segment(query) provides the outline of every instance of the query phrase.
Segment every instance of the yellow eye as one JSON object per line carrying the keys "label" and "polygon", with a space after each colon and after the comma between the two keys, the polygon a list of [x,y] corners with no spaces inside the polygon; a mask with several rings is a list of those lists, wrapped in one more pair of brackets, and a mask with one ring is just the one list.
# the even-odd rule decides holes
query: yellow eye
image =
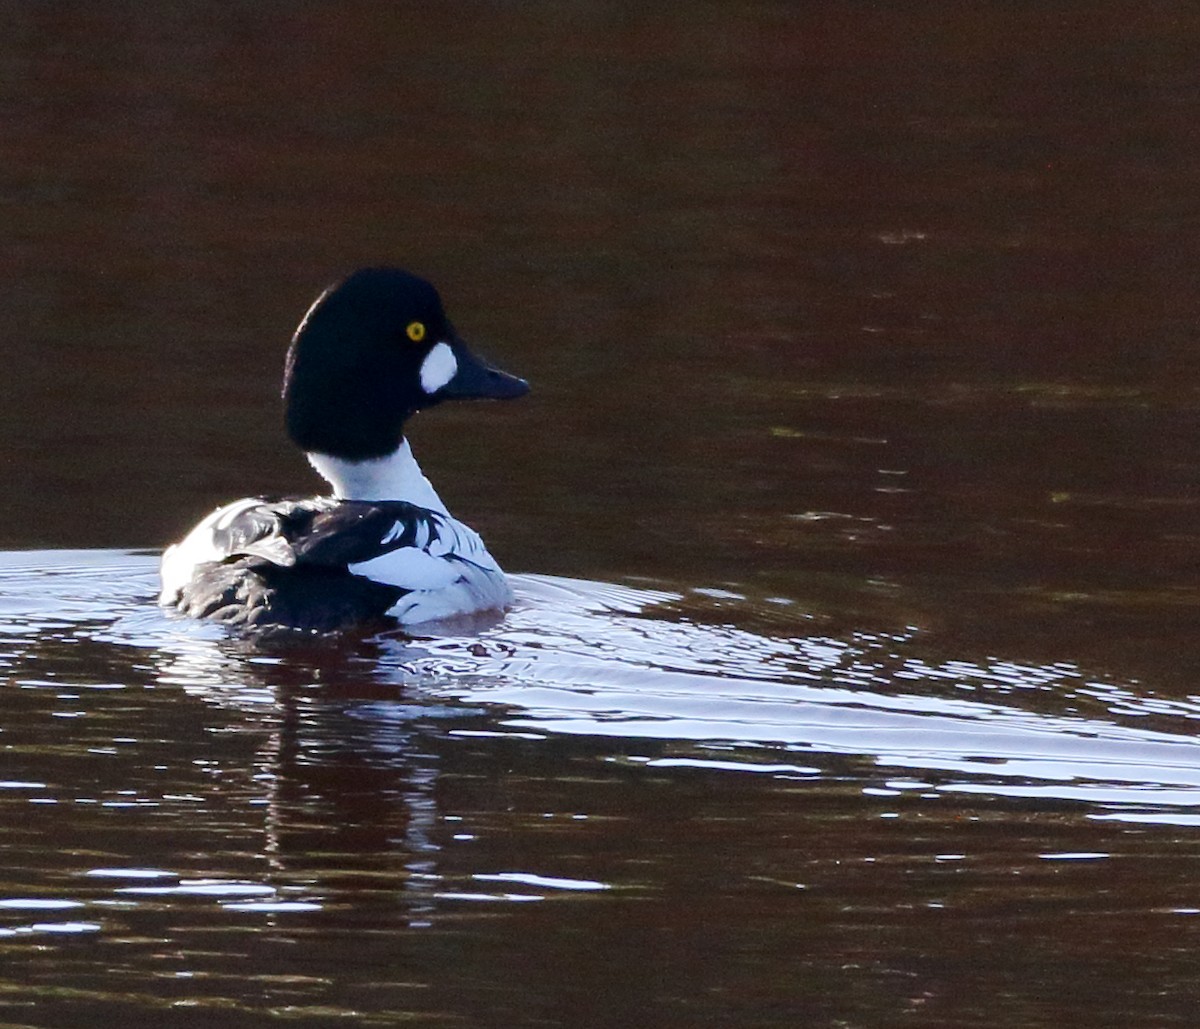
{"label": "yellow eye", "polygon": [[423,340],[426,334],[426,327],[421,321],[414,321],[409,324],[406,329],[406,333],[409,339],[414,342],[419,342]]}

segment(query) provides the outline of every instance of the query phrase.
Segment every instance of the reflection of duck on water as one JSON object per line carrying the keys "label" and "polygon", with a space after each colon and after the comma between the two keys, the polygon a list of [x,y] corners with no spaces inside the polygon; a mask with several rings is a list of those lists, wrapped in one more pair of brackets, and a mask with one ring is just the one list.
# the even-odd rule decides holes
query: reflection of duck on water
{"label": "reflection of duck on water", "polygon": [[[214,634],[202,631],[177,638],[157,654],[158,682],[182,688],[186,694],[226,713],[218,722],[257,740],[253,760],[229,761],[213,789],[228,794],[239,808],[249,801],[244,822],[248,847],[265,861],[264,884],[276,889],[263,905],[304,903],[320,907],[373,893],[393,904],[402,892],[411,918],[421,920],[432,910],[439,881],[438,855],[455,830],[439,810],[438,784],[448,726],[473,726],[482,716],[478,708],[406,701],[403,674],[395,669],[385,679],[373,676],[385,644],[353,634],[254,642]],[[404,652],[416,657],[423,653],[416,644]],[[399,656],[402,643],[386,648]]]}
{"label": "reflection of duck on water", "polygon": [[284,382],[287,430],[332,488],[332,496],[275,502],[250,497],[214,511],[163,556],[161,603],[185,614],[243,626],[330,630],[387,616],[406,626],[506,607],[512,593],[497,563],[474,530],[453,518],[417,465],[403,433],[405,421],[417,411],[451,398],[516,398],[528,391],[526,382],[482,363],[455,332],[432,285],[398,268],[362,269],[320,296],[298,327],[288,354]]}

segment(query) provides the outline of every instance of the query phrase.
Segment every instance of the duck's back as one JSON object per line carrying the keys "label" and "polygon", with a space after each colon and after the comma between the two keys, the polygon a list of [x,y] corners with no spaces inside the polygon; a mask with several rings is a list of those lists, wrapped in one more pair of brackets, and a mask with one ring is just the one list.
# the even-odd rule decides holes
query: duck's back
{"label": "duck's back", "polygon": [[447,515],[401,501],[371,502],[313,498],[275,502],[258,499],[242,500],[215,511],[163,557],[161,603],[193,617],[215,619],[232,625],[327,631],[387,618],[409,625],[505,606],[512,597],[499,567],[473,531]]}

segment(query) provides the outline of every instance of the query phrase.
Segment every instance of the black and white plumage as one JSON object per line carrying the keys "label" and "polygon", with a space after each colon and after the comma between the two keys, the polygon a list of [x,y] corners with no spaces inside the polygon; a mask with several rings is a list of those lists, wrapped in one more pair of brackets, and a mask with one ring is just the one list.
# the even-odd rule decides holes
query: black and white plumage
{"label": "black and white plumage", "polygon": [[455,333],[431,284],[399,269],[363,269],[321,295],[299,325],[288,352],[284,385],[287,430],[332,488],[332,496],[273,502],[258,498],[240,500],[216,510],[162,556],[160,603],[188,615],[251,628],[284,627],[322,632],[387,618],[406,626],[506,607],[512,595],[501,569],[474,531],[452,517],[416,464],[402,429],[415,411],[455,397],[515,398],[527,392],[527,383],[482,363]]}

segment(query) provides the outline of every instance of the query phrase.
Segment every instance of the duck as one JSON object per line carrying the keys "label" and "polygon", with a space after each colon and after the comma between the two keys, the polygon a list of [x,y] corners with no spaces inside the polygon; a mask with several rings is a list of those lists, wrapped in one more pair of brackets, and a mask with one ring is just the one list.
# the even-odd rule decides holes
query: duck
{"label": "duck", "polygon": [[406,627],[505,610],[512,602],[513,590],[477,532],[453,517],[416,462],[404,429],[415,413],[458,398],[516,399],[528,393],[529,383],[479,358],[450,324],[438,291],[425,279],[397,267],[359,268],[321,293],[299,323],[287,350],[282,389],[286,433],[329,486],[329,494],[299,499],[244,498],[217,508],[161,556],[159,605],[182,616],[220,622],[238,629],[328,633],[380,622]]}

